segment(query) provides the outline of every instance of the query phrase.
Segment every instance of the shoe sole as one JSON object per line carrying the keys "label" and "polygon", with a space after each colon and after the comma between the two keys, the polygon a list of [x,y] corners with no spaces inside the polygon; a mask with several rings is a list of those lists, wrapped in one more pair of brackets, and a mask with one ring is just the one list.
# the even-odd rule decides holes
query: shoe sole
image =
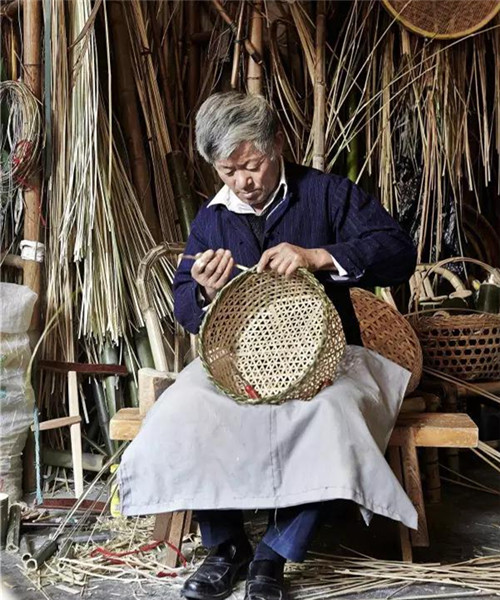
{"label": "shoe sole", "polygon": [[249,563],[240,568],[236,575],[231,588],[228,592],[223,592],[222,594],[214,595],[213,594],[209,595],[201,593],[193,592],[189,592],[185,593],[184,590],[181,590],[181,596],[189,600],[223,600],[228,597],[233,593],[234,587],[236,583],[245,579],[247,575]]}

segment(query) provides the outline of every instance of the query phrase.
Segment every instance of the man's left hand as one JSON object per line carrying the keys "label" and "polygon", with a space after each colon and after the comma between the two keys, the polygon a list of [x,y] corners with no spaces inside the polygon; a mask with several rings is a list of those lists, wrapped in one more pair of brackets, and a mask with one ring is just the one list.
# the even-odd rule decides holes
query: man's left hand
{"label": "man's left hand", "polygon": [[335,268],[332,257],[326,250],[320,248],[314,249],[307,249],[287,243],[280,243],[280,244],[265,251],[262,255],[257,267],[257,272],[260,273],[267,268],[287,277],[291,277],[295,273],[298,268],[303,267],[312,272],[326,269],[331,270],[335,270]]}

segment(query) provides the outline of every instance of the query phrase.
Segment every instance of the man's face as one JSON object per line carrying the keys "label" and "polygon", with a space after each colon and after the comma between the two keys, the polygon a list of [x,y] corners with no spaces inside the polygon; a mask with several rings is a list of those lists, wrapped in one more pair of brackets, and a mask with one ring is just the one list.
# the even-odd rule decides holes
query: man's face
{"label": "man's face", "polygon": [[281,134],[277,134],[273,159],[257,150],[251,142],[242,142],[228,158],[216,161],[214,165],[221,179],[236,195],[239,199],[257,209],[262,208],[271,194],[275,190],[280,178],[281,156],[283,142]]}

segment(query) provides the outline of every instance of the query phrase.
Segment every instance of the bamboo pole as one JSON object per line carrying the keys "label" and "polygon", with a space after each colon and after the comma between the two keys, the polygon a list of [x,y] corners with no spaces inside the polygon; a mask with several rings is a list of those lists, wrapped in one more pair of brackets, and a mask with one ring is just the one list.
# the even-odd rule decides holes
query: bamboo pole
{"label": "bamboo pole", "polygon": [[161,232],[158,217],[154,205],[151,191],[152,177],[149,171],[143,135],[139,118],[139,105],[137,100],[130,49],[130,39],[128,35],[122,2],[114,1],[109,4],[110,23],[113,39],[115,62],[115,68],[114,72],[117,89],[116,97],[119,107],[121,125],[124,133],[125,143],[129,153],[132,179],[145,220],[156,242],[161,241]]}
{"label": "bamboo pole", "polygon": [[200,27],[200,5],[194,0],[187,5],[188,15],[187,25],[188,29],[188,63],[189,67],[188,74],[188,105],[190,110],[194,111],[199,98],[200,68],[200,49],[199,44],[195,42],[196,37],[199,33]]}
{"label": "bamboo pole", "polygon": [[313,134],[314,143],[313,154],[313,167],[318,169],[324,172],[325,156],[325,110],[326,106],[325,69],[325,0],[319,0],[316,5],[316,47],[314,71],[314,101]]}
{"label": "bamboo pole", "polygon": [[[262,0],[256,0],[253,5],[251,18],[250,41],[261,57],[263,54],[263,27],[262,4]],[[262,69],[262,63],[257,63],[251,55],[248,58],[247,86],[249,94],[263,94]]]}
{"label": "bamboo pole", "polygon": [[[23,5],[24,12],[23,27],[24,51],[23,59],[24,73],[24,82],[37,99],[41,99],[41,37],[42,7],[41,0],[24,0]],[[41,174],[37,172],[29,181],[29,185],[24,192],[24,226],[23,235],[25,240],[39,242],[40,238],[41,184]],[[38,295],[33,311],[30,327],[36,339],[39,335],[40,325],[41,263],[31,260],[26,260],[23,271],[23,283]],[[34,453],[34,435],[30,432],[27,439],[23,454],[23,488],[25,492],[34,491],[36,484],[36,479]]]}
{"label": "bamboo pole", "polygon": [[[24,48],[24,82],[37,99],[41,99],[41,35],[42,5],[40,0],[24,0],[24,15],[23,26]],[[24,219],[24,240],[40,242],[40,225],[41,193],[40,174],[36,173],[29,182],[29,186],[24,193],[25,214]],[[30,329],[38,332],[40,325],[41,263],[31,260],[27,260],[24,269],[24,283],[39,296],[34,308]]]}
{"label": "bamboo pole", "polygon": [[241,3],[239,18],[238,21],[237,33],[235,39],[233,54],[233,61],[230,85],[232,89],[238,89],[240,64],[241,52],[241,47],[243,30],[245,9],[245,2]]}

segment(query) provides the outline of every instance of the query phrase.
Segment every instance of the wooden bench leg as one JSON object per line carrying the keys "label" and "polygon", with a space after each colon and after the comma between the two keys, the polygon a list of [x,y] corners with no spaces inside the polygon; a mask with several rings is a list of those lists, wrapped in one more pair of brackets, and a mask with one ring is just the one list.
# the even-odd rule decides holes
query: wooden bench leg
{"label": "wooden bench leg", "polygon": [[439,503],[441,500],[441,491],[438,456],[438,448],[424,448],[424,460],[426,479],[426,494],[428,502],[433,503]]}
{"label": "wooden bench leg", "polygon": [[168,538],[172,516],[172,513],[161,513],[156,515],[153,533],[153,539],[156,541],[164,541],[168,539]]}
{"label": "wooden bench leg", "polygon": [[[412,553],[412,549],[410,541],[410,533],[408,528],[400,522],[398,524],[400,539],[402,556],[402,560],[406,562],[412,562],[413,557]],[[401,465],[401,453],[399,447],[395,446],[390,446],[388,450],[389,452],[389,462],[392,469],[398,480],[404,488]]]}
{"label": "wooden bench leg", "polygon": [[412,429],[408,428],[404,436],[401,451],[404,482],[404,487],[418,514],[418,530],[409,532],[413,546],[425,547],[429,547],[429,540],[425,510],[417,451],[414,438],[414,433]]}
{"label": "wooden bench leg", "polygon": [[192,516],[192,511],[180,511],[182,512],[164,513],[160,514],[156,517],[153,535],[153,539],[160,541],[166,541],[174,547],[167,547],[165,565],[173,568],[177,566],[179,557],[175,549],[181,550],[182,540],[185,535],[190,531]]}

